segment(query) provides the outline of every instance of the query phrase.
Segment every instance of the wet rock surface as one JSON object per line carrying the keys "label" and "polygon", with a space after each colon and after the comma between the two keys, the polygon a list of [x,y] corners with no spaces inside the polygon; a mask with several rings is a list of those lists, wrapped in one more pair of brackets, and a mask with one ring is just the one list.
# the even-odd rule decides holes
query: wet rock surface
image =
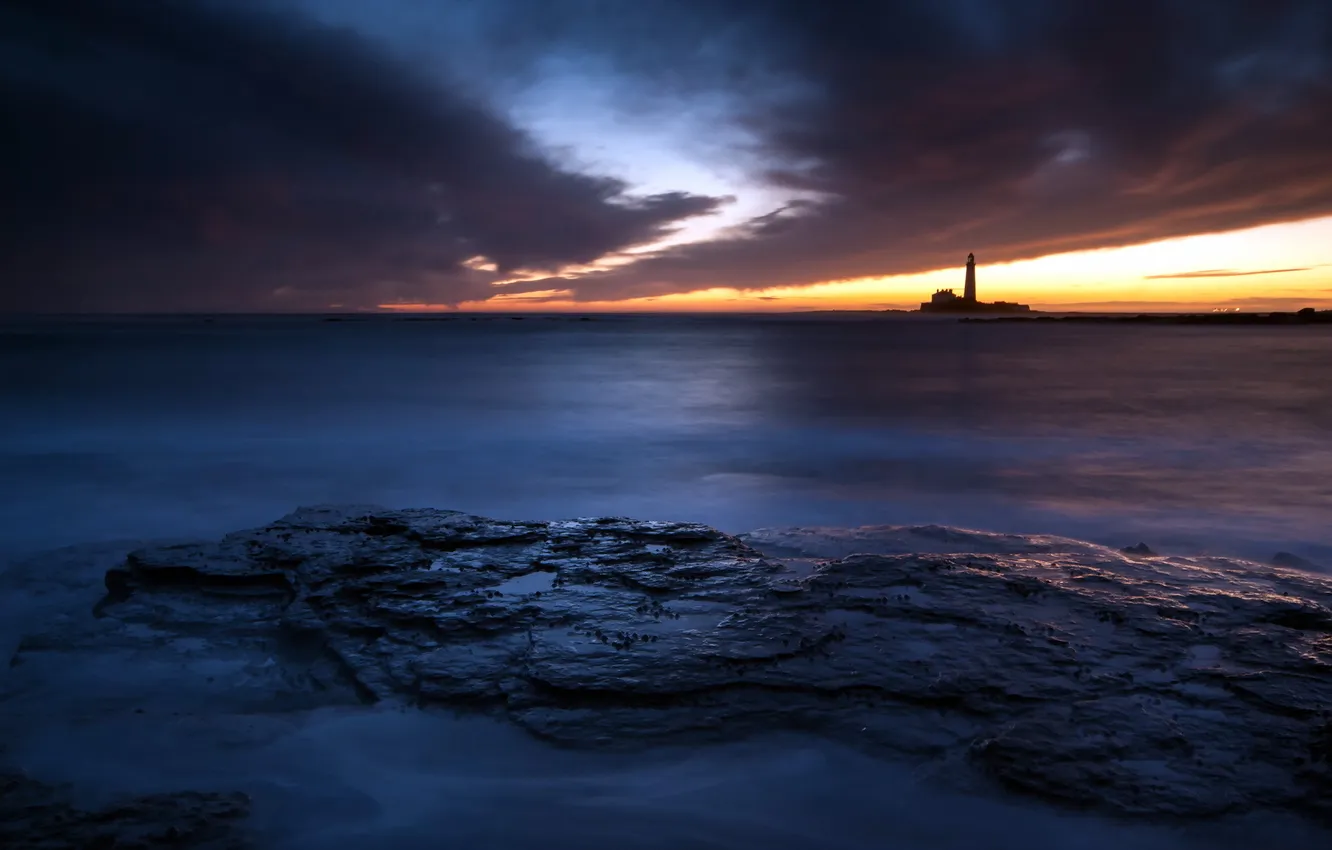
{"label": "wet rock surface", "polygon": [[[544,739],[579,747],[640,747],[662,742],[729,739],[751,732],[787,729],[819,732],[871,751],[916,759],[956,786],[991,783],[1072,806],[1145,816],[1199,816],[1266,808],[1332,816],[1332,580],[1314,573],[1223,559],[1130,555],[1075,541],[921,528],[759,530],[737,539],[700,525],[615,519],[507,523],[449,511],[325,507],[300,510],[272,524],[215,542],[140,549],[107,572],[98,619],[82,627],[53,623],[26,633],[14,652],[6,711],[22,703],[22,671],[81,655],[164,672],[152,711],[187,691],[233,711],[389,700],[499,714]],[[98,710],[142,710],[144,695],[108,688],[85,698]],[[179,674],[185,661],[202,659],[207,673]]]}
{"label": "wet rock surface", "polygon": [[72,805],[63,789],[14,773],[0,773],[0,845],[9,850],[196,850],[244,850],[252,846],[237,828],[248,814],[249,802],[245,795],[184,792],[126,798],[106,806],[86,809]]}

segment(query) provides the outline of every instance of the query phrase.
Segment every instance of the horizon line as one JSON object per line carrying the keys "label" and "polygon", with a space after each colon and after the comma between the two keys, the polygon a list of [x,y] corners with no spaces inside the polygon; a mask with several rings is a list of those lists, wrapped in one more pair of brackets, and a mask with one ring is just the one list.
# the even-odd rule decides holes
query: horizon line
{"label": "horizon line", "polygon": [[[858,314],[916,316],[932,319],[962,318],[960,314],[944,314],[905,308],[820,308],[781,310],[764,309],[750,310],[613,310],[599,309],[577,310],[566,309],[544,310],[488,310],[445,308],[417,310],[364,308],[358,309],[279,311],[232,310],[206,311],[112,311],[0,313],[0,322],[14,319],[135,318],[233,318],[256,317],[274,318],[337,317],[494,316],[690,316],[766,316],[828,314]],[[1316,302],[1300,307],[1265,308],[1258,306],[1215,305],[1190,309],[1171,308],[1168,302],[1136,308],[1111,309],[1109,305],[1101,308],[1097,302],[1069,305],[1067,309],[1031,307],[1031,314],[1161,314],[1166,315],[1228,313],[1296,313],[1301,309],[1332,310],[1332,302]]]}

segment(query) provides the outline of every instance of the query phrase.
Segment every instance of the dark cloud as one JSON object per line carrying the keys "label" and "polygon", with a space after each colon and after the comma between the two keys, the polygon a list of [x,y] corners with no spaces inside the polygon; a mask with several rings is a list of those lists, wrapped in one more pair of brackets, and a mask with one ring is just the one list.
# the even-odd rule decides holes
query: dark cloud
{"label": "dark cloud", "polygon": [[1206,270],[1192,271],[1169,274],[1146,275],[1143,279],[1170,279],[1228,277],[1277,274],[1307,271],[1313,267],[1297,268],[1276,269],[1251,271],[1219,270]]}
{"label": "dark cloud", "polygon": [[[822,201],[754,224],[733,238],[669,250],[650,260],[572,283],[581,298],[599,299],[732,285],[754,287],[918,271],[956,264],[971,250],[984,262],[1010,261],[1053,252],[1105,247],[1332,213],[1332,7],[1323,0],[904,0],[823,0],[698,0],[708,17],[733,21],[733,28],[763,34],[746,42],[752,64],[771,72],[767,78],[804,81],[787,102],[758,98],[743,118],[761,142],[754,158],[772,183],[805,190]],[[680,83],[661,65],[656,72],[671,85]]]}
{"label": "dark cloud", "polygon": [[1318,304],[1325,300],[1309,296],[1266,295],[1225,299],[1219,303],[1226,306],[1253,309],[1297,309]]}
{"label": "dark cloud", "polygon": [[521,268],[553,270],[654,240],[681,219],[711,211],[719,201],[682,192],[630,198],[623,182],[560,170],[534,151],[524,135],[482,107],[393,63],[349,31],[336,31],[252,4],[131,0],[0,0],[0,101],[8,124],[0,177],[4,200],[0,221],[0,309],[305,309],[399,298],[440,302],[489,294],[488,275],[461,265],[481,254],[505,271]]}
{"label": "dark cloud", "polygon": [[[624,184],[555,165],[487,107],[437,83],[441,67],[465,75],[466,90],[481,98],[538,81],[551,55],[578,66],[625,110],[697,108],[744,131],[745,147],[716,147],[760,185],[788,187],[803,199],[712,241],[668,249],[634,263],[580,278],[547,277],[505,288],[509,292],[571,289],[583,301],[643,297],[721,286],[752,288],[911,272],[955,265],[971,250],[986,263],[1332,214],[1332,7],[1324,0],[886,0],[465,0],[437,4],[314,0],[152,3],[147,0],[0,0],[0,100],[13,127],[0,175],[5,198],[2,241],[5,306],[210,308],[449,300],[488,294],[490,276],[460,265],[475,254],[490,257],[503,269],[557,270],[646,243],[681,219],[713,210],[721,200],[680,192],[632,200]],[[432,19],[442,23],[433,56],[397,51],[416,71],[388,61],[358,34],[315,26],[308,15],[335,7],[376,39]]]}

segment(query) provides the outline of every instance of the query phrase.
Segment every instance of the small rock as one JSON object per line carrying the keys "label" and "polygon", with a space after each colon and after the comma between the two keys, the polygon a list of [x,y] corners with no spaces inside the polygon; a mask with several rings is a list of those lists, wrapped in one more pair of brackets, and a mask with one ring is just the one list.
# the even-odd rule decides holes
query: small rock
{"label": "small rock", "polygon": [[1304,558],[1289,552],[1281,551],[1272,556],[1270,563],[1275,566],[1298,569],[1316,570],[1321,568],[1317,564]]}
{"label": "small rock", "polygon": [[1136,556],[1154,556],[1158,554],[1153,550],[1144,542],[1139,542],[1138,544],[1126,547],[1121,550],[1123,553]]}

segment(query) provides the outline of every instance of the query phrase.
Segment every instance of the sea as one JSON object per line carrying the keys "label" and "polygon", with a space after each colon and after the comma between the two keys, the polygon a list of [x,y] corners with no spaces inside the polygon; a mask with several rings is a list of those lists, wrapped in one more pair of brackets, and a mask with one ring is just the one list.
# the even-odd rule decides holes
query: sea
{"label": "sea", "polygon": [[1055,533],[1112,545],[1268,558],[1277,551],[1332,561],[1332,330],[1324,327],[1212,327],[928,321],[833,313],[767,317],[691,316],[192,317],[0,322],[0,557],[76,542],[150,536],[213,536],[276,519],[298,505],[336,502],[448,508],[499,518],[541,519],[601,515],[699,521],[729,532],[788,525],[938,524],[1010,532]]}
{"label": "sea", "polygon": [[[497,518],[538,519],[608,515],[703,522],[732,533],[773,526],[941,525],[1003,532],[1057,534],[1119,547],[1145,542],[1158,553],[1213,553],[1267,562],[1279,551],[1332,567],[1332,328],[976,323],[863,314],[716,316],[450,314],[431,316],[225,316],[11,319],[0,322],[0,564],[60,547],[131,540],[211,537],[274,520],[300,505],[347,503],[454,509]],[[249,791],[262,848],[337,850],[344,848],[762,848],[766,850],[1177,850],[1323,847],[1328,837],[1285,822],[1177,826],[1117,822],[1016,800],[948,792],[911,765],[885,763],[832,743],[792,735],[628,756],[558,751],[484,718],[332,709],[277,717],[89,716],[75,726],[55,716],[1,742],[0,757],[44,779],[71,783],[84,800],[183,787]],[[38,602],[16,592],[0,602],[0,620],[17,621]]]}

